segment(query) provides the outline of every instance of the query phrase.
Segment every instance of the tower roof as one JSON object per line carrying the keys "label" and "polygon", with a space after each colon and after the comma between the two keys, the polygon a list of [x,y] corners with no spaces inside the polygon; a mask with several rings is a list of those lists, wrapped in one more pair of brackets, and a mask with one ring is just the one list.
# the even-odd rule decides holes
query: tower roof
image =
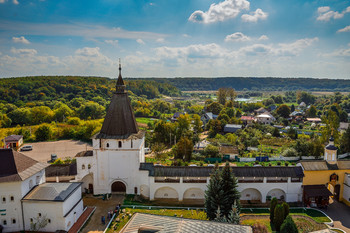
{"label": "tower roof", "polygon": [[125,89],[125,85],[121,73],[121,66],[119,62],[119,74],[116,86],[116,91],[113,95],[112,99],[107,111],[101,131],[97,134],[95,138],[111,138],[124,139],[128,138],[131,134],[137,134],[139,131],[134,115],[130,102],[128,95]]}

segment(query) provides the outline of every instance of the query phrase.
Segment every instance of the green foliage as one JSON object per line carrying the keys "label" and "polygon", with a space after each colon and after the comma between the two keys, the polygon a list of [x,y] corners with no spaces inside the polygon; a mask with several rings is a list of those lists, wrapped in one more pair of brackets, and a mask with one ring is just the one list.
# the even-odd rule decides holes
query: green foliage
{"label": "green foliage", "polygon": [[285,202],[283,202],[282,205],[284,209],[284,219],[289,215],[290,209],[289,204]]}
{"label": "green foliage", "polygon": [[302,101],[303,102],[307,105],[312,104],[315,102],[316,97],[311,94],[311,93],[303,91],[298,91],[297,94],[296,99],[297,97],[297,102],[299,105]]}
{"label": "green foliage", "polygon": [[274,218],[274,214],[275,208],[278,203],[278,202],[277,198],[273,197],[275,198],[272,198],[270,205],[270,221],[273,222]]}
{"label": "green foliage", "polygon": [[189,162],[190,160],[191,162],[191,157],[193,148],[193,144],[191,140],[189,138],[185,137],[181,137],[177,144],[174,146],[173,150],[175,154],[175,159],[182,159]]}
{"label": "green foliage", "polygon": [[291,112],[289,107],[287,105],[283,104],[279,106],[276,110],[277,114],[284,118],[288,118]]}
{"label": "green foliage", "polygon": [[52,135],[52,131],[51,126],[47,124],[42,124],[44,125],[39,126],[35,132],[35,137],[37,141],[45,141],[50,140]]}
{"label": "green foliage", "polygon": [[206,157],[215,158],[219,157],[219,149],[218,147],[211,144],[208,144],[204,149],[203,153]]}
{"label": "green foliage", "polygon": [[341,145],[340,147],[341,151],[345,153],[350,152],[350,127],[348,127],[346,131],[342,134],[342,136],[340,140],[340,145]]}
{"label": "green foliage", "polygon": [[313,105],[309,106],[311,107],[306,111],[307,118],[308,117],[312,118],[317,116],[317,110],[315,106]]}
{"label": "green foliage", "polygon": [[280,233],[298,233],[298,231],[297,227],[292,218],[289,214],[285,219],[283,223],[280,228]]}
{"label": "green foliage", "polygon": [[213,102],[211,103],[207,106],[206,107],[206,111],[208,112],[212,112],[214,114],[218,115],[221,111],[223,108],[223,106],[219,103],[217,102]]}
{"label": "green foliage", "polygon": [[288,148],[283,151],[282,156],[287,157],[294,157],[299,156],[298,152],[293,148]]}
{"label": "green foliage", "polygon": [[240,208],[239,200],[240,198],[240,194],[238,190],[237,191],[238,186],[238,182],[236,178],[233,174],[232,170],[228,162],[227,162],[224,167],[221,174],[223,185],[222,183],[223,192],[224,190],[225,201],[224,205],[222,209],[222,214],[227,217],[228,217],[233,207],[237,203],[238,203],[236,208]]}
{"label": "green foliage", "polygon": [[280,231],[280,228],[284,220],[284,208],[281,204],[277,204],[274,211],[274,218],[273,222],[276,230],[279,231]]}
{"label": "green foliage", "polygon": [[215,219],[218,208],[223,208],[225,196],[224,198],[224,191],[222,187],[223,187],[221,173],[219,169],[217,163],[216,166],[212,173],[210,177],[209,184],[207,185],[207,189],[205,192],[205,206],[207,215],[210,220],[211,220]]}
{"label": "green foliage", "polygon": [[94,101],[90,101],[85,104],[81,105],[77,111],[81,119],[101,119],[105,112],[105,107],[102,106],[97,103],[93,102]]}

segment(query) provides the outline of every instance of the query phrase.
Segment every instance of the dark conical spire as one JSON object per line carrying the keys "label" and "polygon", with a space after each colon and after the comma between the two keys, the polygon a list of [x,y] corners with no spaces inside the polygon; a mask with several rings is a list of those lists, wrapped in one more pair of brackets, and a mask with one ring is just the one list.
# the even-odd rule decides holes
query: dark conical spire
{"label": "dark conical spire", "polygon": [[119,74],[116,85],[116,92],[119,93],[123,93],[127,92],[125,90],[125,86],[124,82],[122,78],[121,71],[121,63],[119,58]]}
{"label": "dark conical spire", "polygon": [[137,134],[139,131],[133,112],[128,95],[125,89],[125,85],[122,78],[121,73],[121,66],[119,61],[119,74],[118,79],[116,85],[116,93],[114,93],[107,111],[100,133],[95,137],[100,139],[105,138],[124,139],[133,134]]}

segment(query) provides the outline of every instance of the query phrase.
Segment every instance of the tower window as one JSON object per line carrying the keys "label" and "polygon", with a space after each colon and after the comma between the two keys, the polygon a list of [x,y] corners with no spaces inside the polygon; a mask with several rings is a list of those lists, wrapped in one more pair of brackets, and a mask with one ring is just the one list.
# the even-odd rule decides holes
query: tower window
{"label": "tower window", "polygon": [[85,169],[85,165],[83,163],[82,168],[83,171]]}
{"label": "tower window", "polygon": [[11,196],[10,199],[12,201],[14,201],[14,196]]}
{"label": "tower window", "polygon": [[107,149],[109,147],[109,143],[107,143],[106,145]]}
{"label": "tower window", "polygon": [[41,213],[38,213],[38,216],[41,217]]}
{"label": "tower window", "polygon": [[118,143],[118,147],[121,148],[122,146],[122,142],[120,140]]}
{"label": "tower window", "polygon": [[131,148],[133,148],[133,140],[131,140]]}
{"label": "tower window", "polygon": [[91,165],[89,163],[88,165],[88,169],[91,169]]}
{"label": "tower window", "polygon": [[51,223],[51,219],[48,219],[48,223]]}
{"label": "tower window", "polygon": [[6,203],[6,197],[2,197],[2,202],[5,203]]}
{"label": "tower window", "polygon": [[12,219],[12,224],[16,224],[16,219]]}
{"label": "tower window", "polygon": [[7,225],[7,221],[5,220],[3,220],[3,225]]}

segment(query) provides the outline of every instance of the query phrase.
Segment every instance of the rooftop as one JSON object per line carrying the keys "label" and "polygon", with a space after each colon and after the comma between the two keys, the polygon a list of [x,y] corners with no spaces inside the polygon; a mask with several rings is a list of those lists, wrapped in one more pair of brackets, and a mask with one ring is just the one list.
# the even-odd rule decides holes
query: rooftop
{"label": "rooftop", "polygon": [[24,137],[21,135],[11,135],[6,137],[5,138],[5,142],[11,142],[18,141],[22,138]]}
{"label": "rooftop", "polygon": [[222,223],[211,221],[188,219],[175,217],[154,215],[150,214],[139,213],[135,213],[133,216],[121,231],[121,233],[142,232],[177,232],[188,233],[199,232],[203,233],[220,232],[247,233],[251,233],[253,229],[249,226],[237,225],[226,223]]}
{"label": "rooftop", "polygon": [[350,169],[350,160],[339,160],[335,163],[337,164],[332,164],[326,163],[328,162],[324,160],[322,161],[301,161],[302,167],[303,165],[304,170],[309,171],[329,170],[346,170]]}
{"label": "rooftop", "polygon": [[2,162],[0,164],[0,183],[5,182],[11,182],[22,181],[37,173],[46,168],[50,164],[39,162],[23,154],[18,152],[11,149],[0,149],[0,158]]}
{"label": "rooftop", "polygon": [[[155,166],[151,163],[140,163],[140,170],[148,170],[150,176],[163,177],[209,177],[214,167],[192,167],[186,166],[182,167],[166,166]],[[236,177],[291,177],[295,178],[304,176],[302,168],[300,166],[292,167],[279,167],[231,167],[233,172]]]}
{"label": "rooftop", "polygon": [[41,184],[37,186],[24,197],[23,200],[46,201],[55,201],[62,202],[66,200],[74,191],[80,187],[82,183],[78,182],[74,182],[70,183],[47,183]]}

